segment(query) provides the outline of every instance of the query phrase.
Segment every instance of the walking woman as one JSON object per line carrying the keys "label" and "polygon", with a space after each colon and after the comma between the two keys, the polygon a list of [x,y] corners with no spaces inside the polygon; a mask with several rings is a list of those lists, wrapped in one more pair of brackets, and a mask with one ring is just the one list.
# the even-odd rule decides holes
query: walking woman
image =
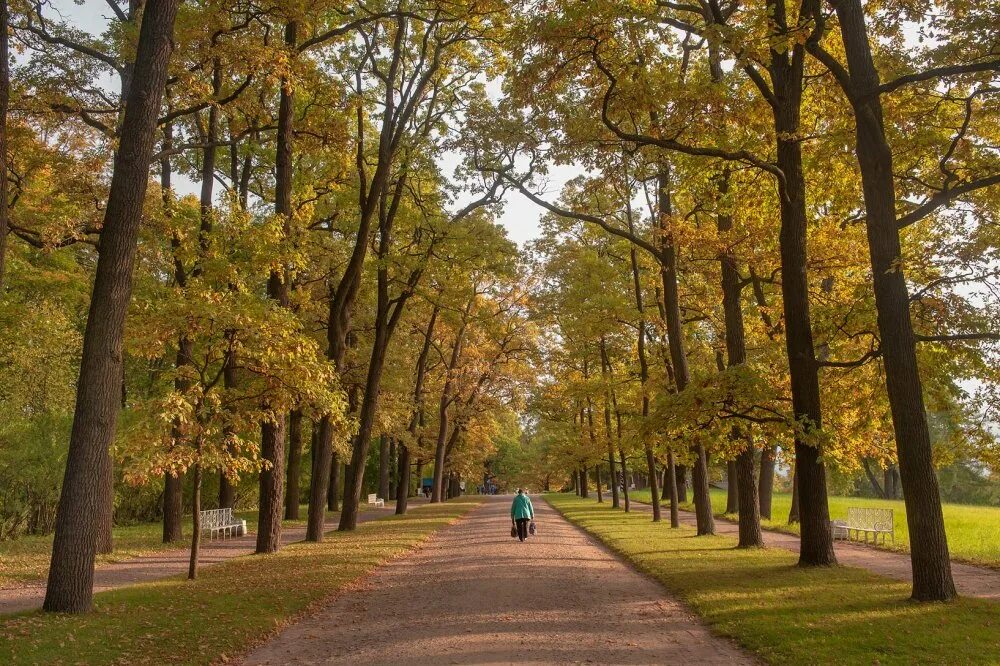
{"label": "walking woman", "polygon": [[517,493],[513,501],[511,508],[511,517],[516,526],[517,536],[521,542],[526,540],[528,533],[528,526],[534,517],[533,507],[530,499],[523,489],[518,488]]}

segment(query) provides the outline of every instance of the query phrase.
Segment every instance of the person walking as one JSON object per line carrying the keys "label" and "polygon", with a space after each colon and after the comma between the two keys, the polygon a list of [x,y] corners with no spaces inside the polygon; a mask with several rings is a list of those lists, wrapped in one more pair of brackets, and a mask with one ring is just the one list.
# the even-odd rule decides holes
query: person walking
{"label": "person walking", "polygon": [[516,526],[517,536],[522,543],[528,537],[528,526],[534,517],[533,507],[531,501],[526,492],[522,488],[518,488],[511,507],[511,515],[512,521]]}

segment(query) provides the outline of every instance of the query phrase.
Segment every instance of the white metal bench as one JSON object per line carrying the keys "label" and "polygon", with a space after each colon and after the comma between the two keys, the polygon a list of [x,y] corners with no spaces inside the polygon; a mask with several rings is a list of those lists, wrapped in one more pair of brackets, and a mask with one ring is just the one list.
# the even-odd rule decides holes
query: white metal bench
{"label": "white metal bench", "polygon": [[200,512],[200,520],[201,530],[208,533],[211,539],[218,535],[224,538],[231,536],[242,536],[245,532],[245,521],[234,518],[232,508],[205,510]]}
{"label": "white metal bench", "polygon": [[384,507],[384,499],[378,498],[376,494],[369,494],[367,497],[367,503],[376,507]]}
{"label": "white metal bench", "polygon": [[833,539],[843,539],[860,541],[863,534],[865,543],[869,543],[869,534],[872,538],[872,543],[877,543],[880,536],[884,545],[887,534],[894,544],[894,510],[888,509],[857,507],[849,507],[847,521],[831,521],[831,527]]}

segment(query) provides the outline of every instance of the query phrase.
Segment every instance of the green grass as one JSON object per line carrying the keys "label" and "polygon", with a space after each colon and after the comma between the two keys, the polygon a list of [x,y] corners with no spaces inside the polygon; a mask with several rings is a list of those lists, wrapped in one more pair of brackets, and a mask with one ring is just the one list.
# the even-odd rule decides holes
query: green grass
{"label": "green grass", "polygon": [[919,604],[908,601],[911,586],[851,567],[804,569],[796,567],[796,554],[779,549],[736,550],[734,538],[719,536],[695,537],[693,528],[670,529],[668,522],[653,524],[646,515],[611,509],[610,503],[598,504],[566,493],[545,496],[562,514],[591,533],[643,571],[657,579],[698,613],[718,633],[732,638],[767,661],[778,664],[955,664],[1000,662],[1000,617],[996,603],[965,598],[949,604]]}
{"label": "green grass", "polygon": [[472,509],[480,500],[463,497],[446,503],[417,508],[405,516],[394,516],[360,524],[354,532],[330,532],[323,543],[294,543],[272,555],[239,557],[201,570],[198,581],[172,578],[95,595],[95,612],[83,615],[45,614],[39,611],[0,619],[0,663],[7,665],[28,664],[170,664],[206,664],[225,661],[246,651],[316,604],[389,559],[400,554]]}
{"label": "green grass", "polygon": [[[27,536],[0,542],[0,588],[45,579],[50,561],[53,534],[41,536]],[[190,533],[190,515],[185,520],[185,540],[167,544],[162,543],[162,523],[158,522],[113,528],[113,553],[97,556],[97,564],[119,562],[155,552],[189,547]],[[247,520],[248,531],[255,531],[257,524],[257,511],[237,513],[238,517]],[[306,525],[304,519],[296,521],[282,521],[285,526]],[[307,516],[307,505],[300,507],[300,516]]]}
{"label": "green grass", "polygon": [[[1000,508],[994,507],[962,505],[944,503],[943,511],[950,552],[953,559],[1000,569]],[[886,500],[856,497],[832,496],[828,500],[831,519],[846,519],[848,507],[872,507],[894,509],[894,542],[885,543],[884,548],[909,552],[909,542],[905,506],[902,500]],[[799,524],[787,525],[787,518],[791,505],[791,494],[781,493],[773,495],[772,506],[772,521],[762,521],[762,526],[768,529],[799,534]],[[712,503],[717,515],[722,515],[726,504],[726,490],[712,489]],[[630,491],[630,496],[640,502],[650,502],[650,494],[648,489]],[[733,520],[737,518],[736,514],[727,516]],[[689,503],[685,508],[694,509]]]}

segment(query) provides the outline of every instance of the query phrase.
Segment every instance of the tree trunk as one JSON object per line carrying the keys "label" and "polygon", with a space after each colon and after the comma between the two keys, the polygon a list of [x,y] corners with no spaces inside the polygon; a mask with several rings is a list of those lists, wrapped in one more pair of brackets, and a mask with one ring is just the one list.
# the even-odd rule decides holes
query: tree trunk
{"label": "tree trunk", "polygon": [[379,479],[378,484],[377,497],[384,499],[389,499],[389,439],[388,435],[383,434],[380,439],[379,458]]}
{"label": "tree trunk", "polygon": [[163,543],[170,543],[180,541],[183,537],[182,531],[183,509],[183,477],[167,471],[165,475],[165,484],[163,496]]}
{"label": "tree trunk", "polygon": [[732,515],[739,512],[737,477],[736,464],[735,460],[727,461],[727,497],[726,514]]}
{"label": "tree trunk", "polygon": [[[236,486],[228,477],[225,470],[221,470],[219,481],[219,495],[218,508],[234,508],[236,500]],[[235,352],[230,350],[226,355],[226,364],[223,379],[225,391],[236,390],[237,385]],[[229,426],[227,426],[226,435],[231,440],[235,434]],[[229,454],[236,454],[231,442],[228,447]]]}
{"label": "tree trunk", "polygon": [[751,442],[747,441],[744,450],[739,453],[735,464],[736,482],[739,489],[737,494],[739,517],[739,537],[738,548],[757,548],[764,547],[760,519],[759,499],[756,491],[756,480],[754,476],[754,450]]}
{"label": "tree trunk", "polygon": [[760,516],[765,519],[771,520],[772,516],[772,507],[773,485],[775,463],[776,449],[775,445],[768,445],[763,448],[761,454],[760,470],[758,490]]}
{"label": "tree trunk", "polygon": [[846,0],[835,5],[847,57],[856,126],[856,152],[861,173],[866,213],[866,222],[882,356],[893,423],[909,533],[918,537],[911,540],[911,560],[913,576],[912,599],[924,601],[953,599],[956,595],[951,568],[938,484],[933,464],[930,436],[915,349],[916,344],[909,308],[909,295],[901,262],[902,253],[897,222],[892,156],[884,128],[878,73],[874,64],[863,9],[859,0]]}
{"label": "tree trunk", "polygon": [[334,512],[339,511],[339,507],[341,495],[341,481],[343,464],[341,463],[337,454],[333,454],[331,464],[327,496],[327,507],[329,511]]}
{"label": "tree trunk", "polygon": [[402,515],[406,513],[410,488],[410,455],[408,447],[400,443],[398,450],[397,474],[398,478],[396,490],[396,505],[395,514]]}
{"label": "tree trunk", "polygon": [[621,469],[623,483],[622,484],[622,493],[624,505],[624,511],[629,514],[630,510],[629,483],[629,475],[623,448],[619,448],[619,461]]}
{"label": "tree trunk", "polygon": [[[803,174],[800,134],[800,110],[803,88],[804,46],[797,44],[790,49],[771,51],[769,68],[777,103],[773,106],[775,131],[777,138],[777,163],[785,180],[779,192],[781,224],[780,236],[781,282],[786,329],[786,348],[790,372],[793,415],[806,433],[817,433],[822,427],[818,369],[811,330],[807,254],[808,215],[806,205],[806,186]],[[795,442],[796,464],[796,484],[800,509],[801,532],[799,565],[804,566],[829,565],[835,564],[828,510],[825,467],[816,445],[797,431]],[[767,0],[776,24],[781,29],[788,24],[784,4],[778,0]]]}
{"label": "tree trunk", "polygon": [[321,543],[325,532],[325,509],[336,510],[337,497],[336,480],[336,470],[331,471],[333,465],[339,466],[332,452],[333,429],[328,416],[323,416],[317,425],[314,421],[314,429],[318,425],[319,433],[315,440],[315,453],[313,457],[312,479],[310,489],[307,517],[306,541]]}
{"label": "tree trunk", "polygon": [[289,413],[289,447],[285,496],[285,519],[292,520],[299,520],[299,514],[301,474],[302,446],[302,410],[296,409]]}
{"label": "tree trunk", "polygon": [[171,54],[173,26],[180,0],[147,0],[140,30],[134,70],[138,84],[129,86],[101,237],[101,244],[84,337],[73,425],[59,504],[44,607],[45,611],[85,613],[92,605],[93,571],[100,506],[103,496],[100,470],[105,463],[116,429],[121,393],[123,327],[132,289],[132,274],[156,128]]}
{"label": "tree trunk", "polygon": [[193,468],[193,523],[189,562],[188,579],[194,581],[197,577],[197,573],[201,534],[201,494],[202,472],[200,463],[196,463]]}
{"label": "tree trunk", "polygon": [[687,492],[687,469],[685,465],[675,465],[675,476],[678,495],[678,502],[685,505],[688,501]]}
{"label": "tree trunk", "polygon": [[[797,479],[797,470],[793,467],[792,486],[792,497],[788,519],[788,524],[798,523],[800,519],[799,487]],[[797,463],[795,467],[797,468]]]}
{"label": "tree trunk", "polygon": [[397,456],[397,438],[391,437],[389,441],[389,447],[387,463],[387,472],[388,476],[386,501],[391,498],[395,498],[396,494],[397,476],[393,464]]}
{"label": "tree trunk", "polygon": [[[259,517],[256,550],[257,554],[276,552],[280,547],[282,504],[284,496],[285,430],[285,415],[274,415],[274,420],[261,424],[261,458],[269,465],[260,474]],[[284,217],[284,232],[286,236],[290,233],[290,220],[293,213],[291,199],[292,192],[293,88],[287,77],[282,77],[279,98],[275,176],[275,213]],[[267,286],[268,296],[282,307],[290,307],[289,276],[285,267],[272,269]],[[294,46],[296,42],[297,23],[290,20],[286,25],[284,42],[288,46]]]}
{"label": "tree trunk", "polygon": [[670,496],[669,500],[671,528],[678,528],[680,524],[679,521],[679,508],[678,477],[673,451],[668,451],[668,476]]}
{"label": "tree trunk", "polygon": [[102,498],[100,502],[95,550],[96,554],[109,554],[113,552],[113,533],[114,499],[115,495],[114,482],[113,461],[109,453],[105,457],[104,466],[102,470],[102,480],[101,484]]}
{"label": "tree trunk", "polygon": [[589,481],[586,466],[582,466],[579,471],[580,485],[580,491],[581,497],[585,498],[589,498],[589,487],[588,485]]}
{"label": "tree trunk", "polygon": [[[671,175],[669,165],[663,164],[658,177],[658,200],[659,212],[661,281],[663,289],[664,312],[668,334],[668,344],[678,393],[684,391],[689,383],[689,373],[684,341],[679,300],[677,254],[669,224],[672,213]],[[693,477],[693,491],[698,535],[714,534],[715,529],[708,478],[707,456],[701,443],[691,447],[695,457]]]}
{"label": "tree trunk", "polygon": [[601,468],[601,464],[595,464],[594,468],[595,470],[595,478],[597,497],[599,503],[603,503],[603,495],[601,485],[602,485]]}

